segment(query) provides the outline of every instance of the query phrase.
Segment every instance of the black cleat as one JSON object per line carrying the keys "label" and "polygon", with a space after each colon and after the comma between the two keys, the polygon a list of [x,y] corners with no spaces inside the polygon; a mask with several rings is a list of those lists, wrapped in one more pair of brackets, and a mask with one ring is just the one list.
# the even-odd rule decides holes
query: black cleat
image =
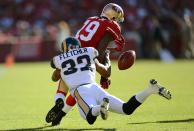
{"label": "black cleat", "polygon": [[55,106],[48,112],[45,119],[47,123],[49,123],[53,121],[57,116],[57,114],[61,111],[64,106],[64,101],[60,98],[58,99],[57,100]]}
{"label": "black cleat", "polygon": [[52,122],[52,126],[54,126],[59,125],[62,119],[66,114],[66,113],[61,110],[60,112],[59,110],[59,112],[55,118]]}

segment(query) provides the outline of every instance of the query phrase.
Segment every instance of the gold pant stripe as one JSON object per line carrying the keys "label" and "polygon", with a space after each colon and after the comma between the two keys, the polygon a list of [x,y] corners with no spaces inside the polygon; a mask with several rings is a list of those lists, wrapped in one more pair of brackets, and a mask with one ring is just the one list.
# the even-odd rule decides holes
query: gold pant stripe
{"label": "gold pant stripe", "polygon": [[77,100],[77,102],[80,108],[81,108],[85,115],[88,113],[90,108],[89,109],[89,105],[87,105],[87,104],[81,97],[78,91],[77,92],[77,88],[74,93],[75,96]]}

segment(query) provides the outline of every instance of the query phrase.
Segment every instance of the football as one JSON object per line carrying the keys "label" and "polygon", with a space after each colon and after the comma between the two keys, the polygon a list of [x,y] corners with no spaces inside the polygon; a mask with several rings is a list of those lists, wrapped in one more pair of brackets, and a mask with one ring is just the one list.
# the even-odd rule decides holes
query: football
{"label": "football", "polygon": [[136,58],[136,54],[135,51],[131,50],[129,50],[124,52],[119,56],[118,61],[118,66],[119,70],[125,70],[131,67],[134,63]]}

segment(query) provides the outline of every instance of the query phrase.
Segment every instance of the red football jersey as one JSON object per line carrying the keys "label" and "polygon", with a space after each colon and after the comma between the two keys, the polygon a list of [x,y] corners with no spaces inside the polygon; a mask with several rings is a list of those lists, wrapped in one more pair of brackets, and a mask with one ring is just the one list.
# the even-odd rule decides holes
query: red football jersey
{"label": "red football jersey", "polygon": [[[122,37],[121,33],[121,29],[120,26],[116,22],[108,20],[109,19],[98,17],[91,17],[87,19],[81,29],[77,32],[76,37],[77,38],[78,38],[83,48],[84,47],[92,47],[97,48],[100,41],[106,33],[110,33],[112,36],[114,41],[120,40],[124,38]],[[124,40],[123,43],[124,45]],[[120,48],[122,47],[118,47]],[[119,50],[121,49],[117,49]]]}

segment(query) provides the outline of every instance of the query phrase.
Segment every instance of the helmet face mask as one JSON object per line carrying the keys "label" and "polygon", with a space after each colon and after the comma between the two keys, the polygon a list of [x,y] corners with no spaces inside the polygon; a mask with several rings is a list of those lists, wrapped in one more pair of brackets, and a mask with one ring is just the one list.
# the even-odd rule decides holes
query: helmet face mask
{"label": "helmet face mask", "polygon": [[75,45],[69,44],[67,48],[68,51],[73,49],[77,49],[81,47],[79,45]]}
{"label": "helmet face mask", "polygon": [[65,52],[66,52],[73,49],[80,48],[81,46],[80,42],[78,42],[80,41],[73,37],[69,37],[67,38],[62,42],[61,47],[62,51]]}
{"label": "helmet face mask", "polygon": [[119,23],[119,22],[123,22],[124,20],[124,13],[122,8],[118,5],[113,3],[110,3],[106,5],[103,9],[103,10],[101,14],[101,16],[103,16],[109,19],[110,20],[111,20],[115,21]]}

